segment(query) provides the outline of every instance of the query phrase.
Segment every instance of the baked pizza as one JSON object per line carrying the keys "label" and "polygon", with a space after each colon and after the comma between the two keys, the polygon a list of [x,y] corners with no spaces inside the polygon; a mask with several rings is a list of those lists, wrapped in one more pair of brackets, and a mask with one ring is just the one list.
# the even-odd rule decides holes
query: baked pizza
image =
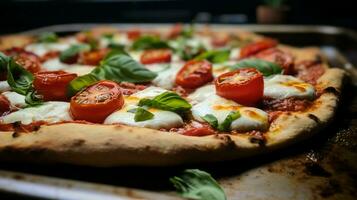
{"label": "baked pizza", "polygon": [[230,160],[268,152],[286,146],[310,136],[320,130],[332,119],[337,106],[344,75],[343,70],[329,67],[324,57],[316,47],[298,48],[280,44],[277,40],[237,29],[216,29],[208,27],[195,27],[178,24],[172,27],[119,29],[108,27],[99,27],[73,34],[60,37],[54,33],[45,33],[33,36],[23,35],[2,36],[0,40],[0,159],[5,161],[57,162],[93,166],[121,166],[126,165],[159,166]]}

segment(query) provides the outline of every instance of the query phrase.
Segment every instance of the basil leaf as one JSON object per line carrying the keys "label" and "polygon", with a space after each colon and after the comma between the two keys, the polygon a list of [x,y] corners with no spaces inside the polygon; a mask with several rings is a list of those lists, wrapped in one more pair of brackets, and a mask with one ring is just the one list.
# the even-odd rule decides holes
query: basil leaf
{"label": "basil leaf", "polygon": [[18,64],[11,58],[10,58],[8,63],[7,66],[7,81],[10,86],[12,90],[19,94],[26,95],[28,92],[32,87],[33,75]]}
{"label": "basil leaf", "polygon": [[197,60],[205,60],[205,59],[213,63],[220,63],[224,62],[228,60],[230,55],[230,50],[210,50],[212,51],[207,51],[203,53],[194,58]]}
{"label": "basil leaf", "polygon": [[112,48],[112,50],[104,57],[103,62],[116,55],[120,55],[125,54],[123,55],[131,56],[123,49],[125,48],[114,47],[116,48]]}
{"label": "basil leaf", "polygon": [[96,82],[100,80],[95,76],[91,74],[87,74],[82,76],[77,77],[70,82],[68,86],[67,92],[69,97],[73,96],[78,92],[84,88],[90,85],[91,85]]}
{"label": "basil leaf", "polygon": [[194,32],[194,27],[192,24],[188,26],[185,26],[180,34],[183,38],[184,37],[189,38],[193,36]]}
{"label": "basil leaf", "polygon": [[104,60],[102,64],[98,67],[94,69],[91,73],[95,76],[100,80],[110,80],[118,82],[122,82],[141,83],[148,82],[154,79],[157,75],[157,74],[147,69],[141,64],[136,61],[129,56],[123,54],[119,54],[108,58],[108,59]]}
{"label": "basil leaf", "polygon": [[218,126],[218,121],[216,117],[214,115],[210,114],[206,114],[205,116],[201,117],[203,120],[210,124],[213,128],[217,128]]}
{"label": "basil leaf", "polygon": [[166,42],[161,40],[160,38],[152,36],[143,36],[136,40],[132,45],[132,49],[135,50],[139,50],[154,49],[167,48],[169,47],[167,43]]}
{"label": "basil leaf", "polygon": [[202,44],[193,44],[189,42],[187,38],[180,37],[174,41],[171,41],[170,44],[171,49],[172,49],[178,54],[181,59],[186,60],[190,60],[207,50],[205,48]]}
{"label": "basil leaf", "polygon": [[134,109],[128,110],[128,112],[133,112],[135,109],[135,114],[134,118],[135,122],[137,122],[149,120],[153,118],[154,116],[154,114],[143,108],[139,107]]}
{"label": "basil leaf", "polygon": [[28,104],[30,106],[34,106],[41,105],[43,104],[42,97],[43,96],[38,95],[35,90],[30,90],[26,95],[25,100],[26,104]]}
{"label": "basil leaf", "polygon": [[97,67],[91,71],[91,73],[83,76],[79,76],[70,82],[68,90],[68,95],[72,96],[78,92],[82,89],[100,80],[110,80],[118,82],[124,82],[139,83],[148,82],[154,79],[157,75],[156,73],[152,72],[139,63],[134,60],[129,56],[123,54],[123,53],[117,51],[112,53],[112,55],[108,55],[106,59],[102,60],[101,64]]}
{"label": "basil leaf", "polygon": [[230,131],[230,127],[232,122],[237,119],[241,116],[239,111],[233,111],[229,113],[225,119],[217,128],[219,131]]}
{"label": "basil leaf", "polygon": [[42,33],[40,36],[39,34],[38,41],[38,42],[43,43],[53,43],[58,41],[58,35],[57,37],[56,33],[52,32],[46,32]]}
{"label": "basil leaf", "polygon": [[281,74],[282,72],[283,71],[281,66],[275,63],[266,61],[264,60],[252,58],[253,59],[245,59],[240,61],[234,65],[230,67],[232,70],[246,68],[255,68],[259,71],[265,76],[268,76],[276,74]]}
{"label": "basil leaf", "polygon": [[182,197],[191,199],[200,200],[227,200],[226,196],[223,190],[220,186],[212,177],[209,173],[196,169],[186,169],[181,176],[175,176],[169,179],[173,184],[177,191]]}
{"label": "basil leaf", "polygon": [[90,46],[87,44],[76,44],[69,47],[69,48],[61,52],[59,58],[61,62],[65,62],[73,58],[79,54],[79,53],[84,51],[88,51],[90,50]]}
{"label": "basil leaf", "polygon": [[165,92],[157,96],[152,99],[147,99],[145,98],[140,100],[138,104],[140,106],[145,106],[152,107],[160,109],[179,113],[187,111],[192,107],[187,101],[177,94],[173,92]]}
{"label": "basil leaf", "polygon": [[4,54],[1,52],[0,53],[0,71],[2,72],[6,72],[7,70],[7,66],[9,62],[9,57]]}

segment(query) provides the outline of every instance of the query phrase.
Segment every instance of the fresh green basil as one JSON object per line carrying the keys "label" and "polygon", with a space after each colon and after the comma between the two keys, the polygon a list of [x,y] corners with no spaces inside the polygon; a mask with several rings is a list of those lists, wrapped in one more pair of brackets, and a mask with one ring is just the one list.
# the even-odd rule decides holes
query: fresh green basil
{"label": "fresh green basil", "polygon": [[211,125],[213,128],[217,128],[218,126],[218,121],[216,117],[214,115],[210,114],[206,114],[205,116],[201,117],[201,118]]}
{"label": "fresh green basil", "polygon": [[163,41],[159,38],[154,36],[143,36],[141,37],[135,41],[134,42],[132,45],[132,49],[135,50],[139,50],[154,49],[169,48],[169,44],[168,46],[167,42]]}
{"label": "fresh green basil", "polygon": [[186,169],[181,176],[175,176],[169,179],[173,184],[177,191],[182,197],[190,199],[201,200],[225,200],[227,199],[223,189],[220,186],[212,177],[209,173],[196,169]]}
{"label": "fresh green basil", "polygon": [[195,60],[207,60],[213,63],[220,63],[224,62],[228,60],[230,56],[230,50],[226,49],[224,50],[215,50],[207,51],[195,57]]}
{"label": "fresh green basil", "polygon": [[217,119],[214,115],[210,114],[206,114],[205,116],[201,117],[204,120],[208,123],[214,128],[218,130],[223,132],[228,131],[230,131],[230,127],[232,122],[237,119],[241,116],[239,111],[231,111],[226,117],[224,121],[220,124],[219,124]]}
{"label": "fresh green basil", "polygon": [[9,57],[4,54],[1,52],[0,53],[0,71],[2,72],[6,72],[7,70],[7,66],[9,62]]}
{"label": "fresh green basil", "polygon": [[283,70],[282,71],[282,67],[275,63],[266,61],[264,60],[252,58],[253,59],[245,59],[240,61],[234,65],[230,67],[232,70],[246,68],[255,68],[259,71],[265,76],[268,76],[276,74],[281,74]]}
{"label": "fresh green basil", "polygon": [[111,51],[104,57],[103,62],[106,60],[107,60],[112,57],[118,55],[123,55],[121,54],[125,55],[130,56],[124,49],[124,48],[117,46],[118,47],[113,47]]}
{"label": "fresh green basil", "polygon": [[122,82],[141,83],[148,82],[154,79],[157,75],[156,73],[152,72],[136,61],[129,56],[126,55],[117,51],[110,56],[103,60],[100,65],[91,71],[91,73],[83,76],[79,76],[70,82],[68,91],[68,95],[72,96],[78,92],[82,89],[100,80],[110,80],[118,82]]}
{"label": "fresh green basil", "polygon": [[180,96],[177,94],[173,92],[165,92],[157,96],[152,99],[149,99],[145,98],[140,100],[138,104],[140,106],[145,106],[152,107],[160,109],[174,112],[179,113],[185,112],[191,109],[192,106],[184,99]]}
{"label": "fresh green basil", "polygon": [[42,33],[42,34],[38,36],[38,42],[43,43],[53,43],[58,41],[58,35],[57,37],[56,33],[52,32],[46,32]]}
{"label": "fresh green basil", "polygon": [[180,36],[188,38],[192,37],[194,33],[194,27],[192,24],[188,26],[184,26],[184,27],[181,32],[180,35]]}
{"label": "fresh green basil", "polygon": [[8,63],[7,66],[7,81],[13,91],[20,94],[25,95],[29,92],[32,87],[33,75],[18,64],[11,58],[10,58]]}
{"label": "fresh green basil", "polygon": [[72,59],[80,53],[80,52],[89,51],[91,47],[87,44],[74,44],[67,49],[61,52],[59,58],[61,62],[65,62],[71,59]]}
{"label": "fresh green basil", "polygon": [[41,105],[43,104],[42,97],[42,96],[37,94],[35,89],[34,91],[33,89],[31,90],[26,94],[25,99],[26,104],[28,104],[30,106],[34,106]]}
{"label": "fresh green basil", "polygon": [[206,51],[205,47],[200,42],[199,44],[193,43],[188,42],[189,39],[182,37],[180,37],[173,41],[170,41],[170,47],[174,52],[178,54],[181,59],[186,60],[190,60],[194,58],[200,54]]}
{"label": "fresh green basil", "polygon": [[239,111],[233,111],[229,113],[225,119],[217,128],[219,131],[230,131],[230,128],[233,121],[237,119],[241,116]]}
{"label": "fresh green basil", "polygon": [[155,115],[144,108],[140,107],[137,108],[131,109],[126,112],[136,113],[135,114],[134,118],[135,122],[137,122],[144,121],[152,119],[154,116]]}

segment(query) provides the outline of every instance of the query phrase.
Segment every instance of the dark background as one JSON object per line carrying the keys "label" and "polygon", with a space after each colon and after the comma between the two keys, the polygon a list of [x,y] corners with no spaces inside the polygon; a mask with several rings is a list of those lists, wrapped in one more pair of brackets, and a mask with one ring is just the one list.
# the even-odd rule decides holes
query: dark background
{"label": "dark background", "polygon": [[[195,0],[165,0],[163,1],[153,0],[63,0],[0,0],[0,33],[10,33],[48,25],[71,23],[94,23],[98,22],[117,23],[139,23],[190,22],[194,21],[199,22],[223,23],[238,24],[248,24],[256,23],[256,19],[255,12],[257,5],[262,4],[262,0],[205,0],[201,1]],[[351,28],[357,30],[357,14],[356,7],[352,4],[357,2],[346,0],[333,1],[323,0],[289,0],[285,2],[290,8],[287,24],[318,24],[339,26]]]}

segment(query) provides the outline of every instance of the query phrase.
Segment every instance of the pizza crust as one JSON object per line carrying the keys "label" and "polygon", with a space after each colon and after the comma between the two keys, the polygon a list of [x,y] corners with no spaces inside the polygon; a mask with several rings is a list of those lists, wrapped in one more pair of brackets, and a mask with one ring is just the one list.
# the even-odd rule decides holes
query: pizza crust
{"label": "pizza crust", "polygon": [[[251,141],[251,137],[246,134],[239,134],[235,135],[223,134],[200,137],[185,136],[175,133],[165,132],[151,129],[118,125],[97,125],[69,123],[47,126],[42,126],[39,130],[29,133],[0,132],[0,160],[37,162],[62,163],[103,167],[122,166],[163,166],[237,159],[271,151],[291,144],[311,136],[326,126],[332,119],[338,103],[339,94],[341,90],[345,74],[343,70],[335,68],[329,68],[326,64],[326,73],[319,78],[317,86],[324,92],[309,110],[304,112],[293,112],[280,115],[271,125],[269,130],[266,134],[267,142],[263,145]],[[295,55],[297,60],[309,59],[318,55],[319,51],[314,48],[300,49],[284,46]]]}

